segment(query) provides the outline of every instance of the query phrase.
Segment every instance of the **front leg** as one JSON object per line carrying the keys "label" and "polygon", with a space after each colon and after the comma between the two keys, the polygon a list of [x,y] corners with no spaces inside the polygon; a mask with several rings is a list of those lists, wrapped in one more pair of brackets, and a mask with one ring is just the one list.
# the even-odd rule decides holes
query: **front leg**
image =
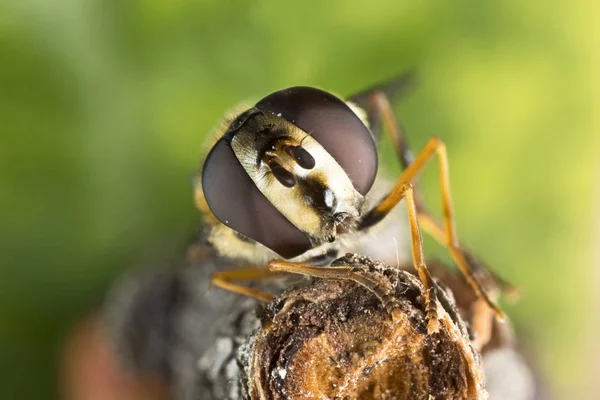
{"label": "front leg", "polygon": [[[399,201],[406,196],[407,202],[411,236],[413,263],[425,288],[424,304],[428,322],[428,333],[433,333],[439,331],[439,321],[438,316],[436,286],[425,264],[422,247],[422,241],[411,184],[406,183],[393,193]],[[390,314],[395,318],[398,311],[393,297],[386,293],[378,282],[359,272],[352,267],[343,266],[329,267],[315,267],[302,263],[294,263],[282,260],[272,260],[269,264],[269,270],[277,272],[284,272],[301,274],[320,278],[333,279],[352,280],[369,290],[379,299]]]}
{"label": "front leg", "polygon": [[[444,239],[443,243],[448,249],[452,257],[476,294],[483,299],[494,312],[498,318],[503,319],[505,316],[503,312],[489,296],[484,284],[473,271],[468,261],[464,251],[460,246],[456,233],[455,222],[450,191],[447,156],[444,142],[435,137],[430,140],[422,151],[417,155],[415,159],[402,174],[388,195],[381,200],[373,209],[366,213],[359,225],[359,229],[365,229],[377,223],[390,213],[393,208],[400,202],[402,189],[407,183],[413,180],[432,157],[437,153],[440,162],[442,197],[442,206],[444,218]],[[427,215],[420,212],[418,218],[423,218],[430,222],[435,221]],[[436,233],[433,238],[441,238]],[[436,226],[434,225],[428,225],[428,229]]]}
{"label": "front leg", "polygon": [[[263,267],[248,267],[238,269],[216,272],[211,275],[211,284],[222,289],[258,300],[264,302],[269,302],[274,296],[271,294],[239,284],[234,281],[254,281],[272,278],[280,274]],[[338,250],[333,250],[323,254],[315,256],[301,264],[315,267],[329,265],[338,255]]]}
{"label": "front leg", "polygon": [[[424,230],[448,249],[452,257],[476,294],[485,301],[499,318],[504,318],[504,314],[491,299],[490,295],[497,298],[497,289],[514,297],[518,295],[517,289],[491,271],[489,267],[459,242],[456,232],[450,187],[448,161],[445,144],[438,138],[432,138],[421,152],[414,158],[408,146],[405,135],[396,119],[385,91],[375,90],[370,93],[368,104],[369,114],[378,114],[386,128],[386,131],[392,140],[400,163],[405,170],[395,185],[398,187],[407,182],[411,182],[415,188],[415,199],[419,220]],[[442,192],[443,225],[431,214],[425,206],[418,188],[418,175],[423,168],[437,153],[439,161],[440,181]],[[365,219],[364,228],[372,225],[382,219],[386,214],[385,205]]]}
{"label": "front leg", "polygon": [[211,277],[211,284],[222,289],[258,300],[264,302],[269,302],[274,297],[271,294],[232,282],[235,281],[248,281],[266,279],[274,276],[276,274],[264,268],[249,268],[251,267],[239,269],[215,272]]}

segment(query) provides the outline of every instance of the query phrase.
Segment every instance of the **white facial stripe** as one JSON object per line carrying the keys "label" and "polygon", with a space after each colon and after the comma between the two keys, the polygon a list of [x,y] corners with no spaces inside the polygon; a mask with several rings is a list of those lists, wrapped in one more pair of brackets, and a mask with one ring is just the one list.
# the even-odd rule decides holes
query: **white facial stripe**
{"label": "white facial stripe", "polygon": [[311,170],[305,170],[298,166],[295,167],[294,172],[300,176],[306,177],[317,176],[324,178],[323,182],[327,188],[323,194],[326,207],[332,208],[336,207],[330,211],[334,213],[343,212],[358,216],[357,201],[362,197],[355,189],[349,177],[341,167],[329,153],[319,144],[315,141],[305,140],[304,148],[312,155],[315,160],[315,167]]}
{"label": "white facial stripe", "polygon": [[326,178],[325,184],[327,188],[324,194],[325,204],[331,208],[334,204],[334,199],[336,207],[334,212],[345,212],[354,213],[356,196],[360,196],[355,190],[353,185],[346,173],[330,154],[317,142],[311,137],[304,139],[303,147],[315,160],[315,168],[308,170],[303,168],[296,164],[293,171],[298,177],[305,178],[312,176],[318,175]]}
{"label": "white facial stripe", "polygon": [[303,147],[315,160],[315,167],[309,170],[301,168],[298,164],[294,168],[294,173],[298,176],[303,178],[308,176],[317,174],[329,177],[328,182],[325,182],[332,190],[336,194],[348,196],[348,189],[353,188],[350,180],[346,173],[330,154],[318,143],[311,137],[310,140],[306,139]]}
{"label": "white facial stripe", "polygon": [[334,199],[334,195],[332,191],[326,188],[324,196],[325,203],[327,207],[332,208]]}

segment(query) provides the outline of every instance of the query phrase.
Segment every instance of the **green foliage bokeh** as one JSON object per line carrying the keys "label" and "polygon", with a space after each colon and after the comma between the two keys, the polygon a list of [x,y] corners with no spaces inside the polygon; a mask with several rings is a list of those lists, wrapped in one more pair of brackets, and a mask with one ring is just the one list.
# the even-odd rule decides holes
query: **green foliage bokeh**
{"label": "green foliage bokeh", "polygon": [[[128,267],[175,254],[200,219],[193,207],[190,176],[197,166],[205,137],[224,112],[239,101],[292,85],[315,85],[344,95],[414,67],[421,84],[395,108],[416,150],[433,134],[442,137],[448,145],[459,235],[502,275],[522,288],[523,300],[506,308],[515,322],[523,344],[557,397],[575,391],[585,398],[586,354],[594,280],[585,278],[591,268],[591,238],[598,164],[593,157],[600,143],[594,99],[598,62],[594,18],[599,8],[583,0],[570,3],[462,0],[453,2],[340,1],[322,2],[232,1],[6,0],[0,4],[0,399],[56,398],[58,358],[64,335],[76,320],[100,305],[108,285]],[[435,166],[424,175],[429,202],[436,210],[439,196]],[[391,172],[397,171],[390,148],[385,154]],[[444,254],[429,241],[429,253]]]}

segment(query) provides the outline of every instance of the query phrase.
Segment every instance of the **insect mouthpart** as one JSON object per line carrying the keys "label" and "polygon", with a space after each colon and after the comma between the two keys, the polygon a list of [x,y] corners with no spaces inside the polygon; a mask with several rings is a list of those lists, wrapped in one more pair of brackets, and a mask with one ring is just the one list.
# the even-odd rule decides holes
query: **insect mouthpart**
{"label": "insect mouthpart", "polygon": [[339,212],[334,215],[335,230],[336,234],[342,234],[347,233],[353,230],[356,225],[358,217],[346,212]]}

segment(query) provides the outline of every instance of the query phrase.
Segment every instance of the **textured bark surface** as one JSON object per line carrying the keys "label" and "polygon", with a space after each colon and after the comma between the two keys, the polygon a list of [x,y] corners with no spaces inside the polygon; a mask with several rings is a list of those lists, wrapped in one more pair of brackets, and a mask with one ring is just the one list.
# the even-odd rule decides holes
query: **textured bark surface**
{"label": "textured bark surface", "polygon": [[151,271],[123,278],[110,295],[106,310],[107,329],[126,368],[159,374],[165,377],[176,400],[242,399],[254,393],[254,398],[282,399],[306,392],[323,394],[320,398],[343,398],[386,399],[417,398],[484,398],[484,376],[491,399],[526,400],[536,398],[531,373],[514,347],[510,325],[495,323],[491,343],[483,349],[482,362],[473,347],[471,323],[473,296],[462,280],[431,262],[430,268],[448,290],[440,290],[442,329],[438,334],[428,336],[425,331],[420,282],[412,274],[358,257],[351,257],[341,261],[359,266],[394,290],[405,318],[394,322],[374,296],[354,283],[330,280],[312,280],[294,275],[258,283],[259,289],[281,294],[285,288],[290,288],[266,307],[245,298],[209,286],[211,272],[234,268],[230,264],[209,254],[199,264],[164,270]]}
{"label": "textured bark surface", "polygon": [[337,260],[336,264],[353,266],[379,282],[395,297],[401,314],[394,321],[375,296],[362,287],[350,281],[318,280],[309,285],[287,291],[270,303],[263,318],[261,327],[251,339],[242,355],[242,363],[245,368],[245,397],[253,399],[393,399],[484,399],[488,396],[483,386],[483,374],[478,355],[472,345],[466,329],[452,301],[446,296],[444,305],[438,304],[441,321],[441,331],[432,335],[427,334],[422,284],[414,275],[358,256],[347,256]]}

